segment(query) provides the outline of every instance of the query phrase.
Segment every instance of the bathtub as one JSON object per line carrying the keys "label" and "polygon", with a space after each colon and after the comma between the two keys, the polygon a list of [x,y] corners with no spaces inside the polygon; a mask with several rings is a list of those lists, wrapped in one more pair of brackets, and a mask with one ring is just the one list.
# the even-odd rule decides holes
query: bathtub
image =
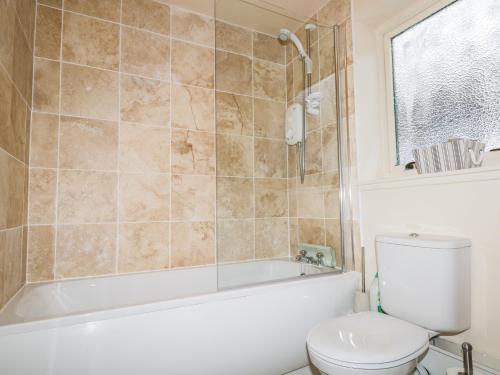
{"label": "bathtub", "polygon": [[[307,365],[306,335],[309,329],[318,322],[329,317],[344,315],[352,311],[358,277],[356,273],[325,273],[323,269],[282,260],[272,260],[226,265],[218,268],[213,266],[27,285],[0,311],[0,374],[17,375],[78,375],[83,374],[102,375],[127,374],[218,375],[280,375]],[[244,287],[236,286],[251,281],[262,284]],[[217,275],[225,288],[217,290]],[[284,280],[272,282],[277,276]],[[300,277],[304,273],[314,276]]]}

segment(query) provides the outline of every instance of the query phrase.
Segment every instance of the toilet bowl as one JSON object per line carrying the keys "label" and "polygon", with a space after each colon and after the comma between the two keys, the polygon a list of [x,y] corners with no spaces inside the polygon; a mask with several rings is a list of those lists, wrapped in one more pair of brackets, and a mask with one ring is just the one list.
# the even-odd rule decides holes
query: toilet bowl
{"label": "toilet bowl", "polygon": [[310,331],[307,340],[307,344],[311,362],[324,373],[330,375],[359,375],[363,374],[384,375],[406,375],[415,370],[418,358],[427,351],[429,344],[429,332],[415,325],[384,314],[373,312],[363,312],[321,322]]}
{"label": "toilet bowl", "polygon": [[389,315],[376,312],[362,312],[324,321],[315,326],[308,334],[307,346],[311,362],[324,373],[330,375],[407,375],[414,372],[420,358],[428,349],[430,337],[440,333],[458,333],[470,328],[470,241],[462,238],[418,234],[417,233],[381,235],[376,237],[377,264],[379,279],[379,291],[381,308]]}

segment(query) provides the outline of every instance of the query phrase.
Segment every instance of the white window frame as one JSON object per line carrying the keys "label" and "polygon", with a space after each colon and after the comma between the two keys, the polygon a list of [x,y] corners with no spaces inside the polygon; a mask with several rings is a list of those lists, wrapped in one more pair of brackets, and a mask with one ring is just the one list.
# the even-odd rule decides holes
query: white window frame
{"label": "white window frame", "polygon": [[[383,25],[377,30],[378,50],[379,59],[381,89],[380,96],[385,102],[384,108],[381,115],[382,133],[385,134],[384,141],[387,150],[384,162],[384,168],[386,177],[396,177],[416,175],[416,171],[405,171],[405,165],[397,165],[396,125],[394,109],[394,95],[391,39],[397,35],[425,19],[456,1],[457,0],[436,0],[436,3],[425,9],[413,9],[408,12],[397,15]],[[493,167],[495,170],[500,168],[500,152],[487,154],[483,163],[483,167]]]}

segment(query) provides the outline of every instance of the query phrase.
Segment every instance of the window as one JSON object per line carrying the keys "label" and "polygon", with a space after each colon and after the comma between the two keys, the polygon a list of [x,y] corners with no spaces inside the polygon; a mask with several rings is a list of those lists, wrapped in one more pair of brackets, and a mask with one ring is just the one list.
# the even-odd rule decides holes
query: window
{"label": "window", "polygon": [[455,137],[464,137],[480,140],[487,144],[487,150],[500,146],[500,0],[457,0],[403,31],[389,37],[392,68],[388,71],[392,76],[392,95],[394,112],[396,164],[401,165],[413,161],[412,149],[442,142]]}

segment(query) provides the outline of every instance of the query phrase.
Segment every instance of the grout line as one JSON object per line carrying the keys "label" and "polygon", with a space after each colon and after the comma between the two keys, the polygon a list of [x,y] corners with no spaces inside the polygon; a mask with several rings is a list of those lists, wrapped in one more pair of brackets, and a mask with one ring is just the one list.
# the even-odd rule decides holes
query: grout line
{"label": "grout line", "polygon": [[251,81],[252,103],[252,178],[253,200],[253,247],[254,245],[253,254],[254,261],[257,257],[257,230],[256,213],[257,199],[256,194],[255,171],[255,110],[255,76],[254,71],[255,71],[254,48],[254,43],[255,41],[252,32],[251,37],[251,57],[252,55],[251,63],[252,67],[251,74]]}
{"label": "grout line", "polygon": [[31,110],[32,104],[31,107],[22,93],[15,83],[13,79],[9,74],[6,68],[0,60],[0,69],[3,70],[3,71],[9,82],[14,88],[25,105]]}
{"label": "grout line", "polygon": [[[217,166],[217,118],[216,95],[216,84],[217,80],[216,63],[216,53],[215,51],[213,62],[213,95],[212,108],[214,116],[213,115],[213,120],[214,152],[214,171],[215,175],[214,184],[215,184],[214,189],[213,205],[214,209],[214,261],[217,267],[216,278],[216,282],[218,288],[219,285],[218,265],[219,261],[218,233],[217,197],[218,186],[217,181],[217,175],[218,171]],[[212,34],[214,42],[214,49],[216,46],[216,31],[215,8],[214,13],[212,29]]]}
{"label": "grout line", "polygon": [[[228,94],[245,97],[249,98],[256,99],[264,100],[281,104],[285,106],[287,105],[287,103],[283,101],[276,100],[268,97],[255,96],[251,95],[238,93],[225,90],[216,89],[216,93],[223,93]],[[252,76],[253,74],[253,68],[252,70]],[[253,87],[252,90],[253,92]]]}
{"label": "grout line", "polygon": [[[26,183],[28,184],[26,202],[27,206],[26,213],[27,236],[26,267],[25,273],[26,282],[28,282],[29,269],[30,249],[30,237],[31,213],[31,191],[30,187],[31,175],[31,145],[33,129],[33,109],[30,112],[30,125],[29,138],[26,143],[28,148],[28,159],[26,161],[28,168],[28,180]],[[38,4],[35,0],[35,14],[34,18],[33,39],[33,46],[32,50],[34,56],[36,36],[38,12]],[[33,56],[32,65],[32,81],[31,102],[33,106],[34,100],[34,86],[35,81],[34,72],[35,63],[35,59]]]}
{"label": "grout line", "polygon": [[[172,83],[169,88],[169,121],[170,125],[169,134],[169,170],[171,174],[169,184],[169,213],[168,236],[168,268],[172,268],[172,203],[172,155],[173,143],[172,138],[173,132],[172,128],[173,122],[173,108],[172,87]],[[170,40],[169,63],[169,76],[172,81],[172,65],[173,45],[172,40]],[[170,8],[168,18],[169,16],[169,35],[172,36],[173,12],[172,8]]]}
{"label": "grout line", "polygon": [[28,165],[26,163],[19,159],[15,156],[11,154],[6,150],[2,147],[0,147],[0,152],[2,152],[6,154],[7,156],[24,165]]}
{"label": "grout line", "polygon": [[[57,261],[57,242],[59,230],[58,220],[59,198],[59,192],[60,170],[59,171],[60,163],[60,149],[61,127],[61,115],[60,115],[62,107],[62,64],[59,60],[59,89],[58,122],[57,152],[57,163],[56,184],[55,207],[54,249],[53,262],[53,278],[56,279]],[[64,12],[62,12],[61,17],[61,24],[60,47],[60,55],[59,57],[62,61],[62,45],[63,41],[64,19]],[[62,9],[64,9],[65,1],[66,0],[62,0]]]}
{"label": "grout line", "polygon": [[[258,57],[253,55],[253,51],[251,55],[250,55],[222,48],[216,48],[216,52],[222,52],[239,56],[247,58],[249,60],[255,60],[261,62],[268,63],[272,65],[276,65],[282,67],[286,67],[287,63],[281,63],[270,60],[263,58]],[[252,47],[253,49],[254,40],[252,37]],[[286,50],[285,52],[285,62],[286,60]]]}
{"label": "grout line", "polygon": [[121,81],[122,59],[122,32],[123,0],[120,0],[120,12],[119,35],[118,58],[118,70],[120,74],[118,78],[118,105],[117,114],[118,118],[117,143],[117,167],[118,171],[117,175],[116,192],[116,205],[117,209],[116,216],[117,220],[116,227],[115,250],[115,264],[114,266],[116,275],[118,273],[120,252],[120,224],[119,224],[121,212],[120,201],[120,194],[121,158],[120,160],[121,152],[120,144],[121,138]]}

